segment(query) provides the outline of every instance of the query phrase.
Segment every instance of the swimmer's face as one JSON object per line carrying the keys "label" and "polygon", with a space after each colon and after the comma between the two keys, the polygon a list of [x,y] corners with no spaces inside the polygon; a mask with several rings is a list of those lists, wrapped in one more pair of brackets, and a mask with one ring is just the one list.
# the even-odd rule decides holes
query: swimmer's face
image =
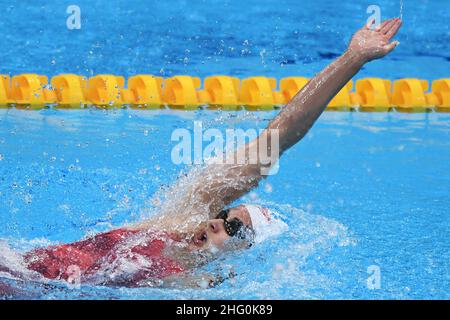
{"label": "swimmer's face", "polygon": [[210,220],[205,223],[201,224],[195,233],[192,239],[193,244],[198,248],[216,248],[222,250],[231,239],[238,239],[242,244],[242,246],[248,245],[248,240],[240,240],[237,235],[232,237],[228,234],[231,232],[236,231],[233,227],[237,226],[241,226],[238,231],[238,233],[245,230],[251,230],[251,218],[245,206],[240,206],[229,209],[228,214],[224,217]]}

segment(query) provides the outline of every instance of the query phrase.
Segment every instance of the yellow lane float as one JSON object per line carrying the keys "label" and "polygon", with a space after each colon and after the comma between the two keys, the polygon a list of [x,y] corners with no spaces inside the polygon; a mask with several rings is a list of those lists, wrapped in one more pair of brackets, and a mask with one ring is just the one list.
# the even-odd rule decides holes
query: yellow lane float
{"label": "yellow lane float", "polygon": [[199,98],[199,94],[197,90],[201,85],[201,81],[199,77],[183,76],[180,75],[169,78],[165,80],[163,93],[164,101],[170,107],[178,109],[197,109],[202,103]]}
{"label": "yellow lane float", "polygon": [[450,79],[439,79],[432,82],[432,93],[428,94],[427,97],[432,104],[436,106],[436,111],[441,112],[450,112]]}
{"label": "yellow lane float", "polygon": [[125,83],[124,77],[120,76],[110,75],[106,74],[102,74],[89,78],[88,84],[87,97],[88,102],[94,105],[102,107],[118,107],[127,102],[123,101],[121,93]]}
{"label": "yellow lane float", "polygon": [[[11,77],[7,75],[0,75],[0,108],[15,106],[20,109],[39,109],[53,105],[59,108],[83,108],[91,105],[102,108],[129,106],[133,108],[161,108],[167,106],[171,108],[190,110],[205,106],[210,109],[237,110],[243,107],[249,110],[272,110],[276,107],[283,107],[309,82],[308,78],[298,76],[282,78],[279,82],[279,88],[277,92],[277,79],[260,76],[243,79],[224,75],[211,76],[204,79],[203,88],[201,78],[184,75],[177,75],[166,79],[151,75],[142,74],[129,77],[126,88],[125,77],[107,74],[101,74],[88,78],[73,74],[62,74],[52,77],[50,86],[46,76],[35,74],[22,74]],[[401,112],[450,112],[450,78],[434,80],[429,91],[429,81],[420,79],[408,78],[396,80],[391,84],[390,80],[378,78],[363,78],[357,80],[355,86],[353,80],[349,81],[328,104],[327,110],[340,111],[357,110],[365,112],[387,112],[393,110]]]}
{"label": "yellow lane float", "polygon": [[258,77],[251,77],[243,80],[242,81],[240,96],[240,100],[243,105],[250,110],[268,110],[273,109],[274,106],[285,104],[286,100],[281,92],[276,92],[276,78]]}
{"label": "yellow lane float", "polygon": [[12,76],[11,93],[11,101],[16,104],[16,107],[21,108],[42,108],[48,105],[56,103],[56,95],[54,91],[49,88],[47,76],[32,74],[24,74],[20,75]]}
{"label": "yellow lane float", "polygon": [[240,105],[239,96],[240,79],[235,77],[225,76],[220,75],[218,76],[213,76],[205,78],[204,85],[204,90],[200,90],[199,93],[201,101],[209,105],[209,108],[214,109],[234,110],[239,108]]}
{"label": "yellow lane float", "polygon": [[404,112],[424,112],[431,111],[432,106],[428,104],[425,93],[428,89],[429,86],[428,81],[417,79],[407,78],[394,81],[393,91],[392,98],[392,104],[396,109],[397,111]]}
{"label": "yellow lane float", "polygon": [[360,101],[359,110],[369,112],[373,111],[378,112],[382,111],[385,112],[390,111],[391,107],[390,99],[391,97],[391,81],[378,78],[366,78],[364,79],[360,79],[356,81],[356,93],[358,94]]}
{"label": "yellow lane float", "polygon": [[87,79],[81,76],[76,75],[72,74],[62,74],[56,76],[52,78],[51,83],[53,89],[56,95],[56,99],[59,107],[66,108],[79,108],[84,107],[87,103],[86,97],[87,91]]}
{"label": "yellow lane float", "polygon": [[130,105],[148,108],[161,108],[164,104],[162,90],[163,78],[150,75],[137,75],[129,78],[128,81],[128,91],[125,91],[125,95],[128,96],[124,98]]}

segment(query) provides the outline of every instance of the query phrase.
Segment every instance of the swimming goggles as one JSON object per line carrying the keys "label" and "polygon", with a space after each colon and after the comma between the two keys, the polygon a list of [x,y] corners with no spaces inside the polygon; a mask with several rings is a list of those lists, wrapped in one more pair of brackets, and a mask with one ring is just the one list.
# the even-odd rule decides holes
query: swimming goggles
{"label": "swimming goggles", "polygon": [[225,209],[220,211],[216,218],[224,220],[224,227],[227,234],[231,237],[236,237],[240,239],[244,239],[248,240],[251,239],[254,234],[253,229],[247,226],[239,219],[235,218],[228,220],[228,216],[230,209]]}

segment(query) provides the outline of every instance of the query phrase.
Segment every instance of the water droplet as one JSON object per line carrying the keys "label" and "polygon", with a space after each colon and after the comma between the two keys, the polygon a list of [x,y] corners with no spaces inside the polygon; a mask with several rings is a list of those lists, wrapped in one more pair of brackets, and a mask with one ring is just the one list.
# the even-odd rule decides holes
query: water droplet
{"label": "water droplet", "polygon": [[27,204],[31,204],[32,202],[32,196],[30,194],[26,194],[24,197],[24,202]]}
{"label": "water droplet", "polygon": [[273,189],[272,185],[270,183],[266,183],[264,187],[264,191],[267,193],[272,193]]}

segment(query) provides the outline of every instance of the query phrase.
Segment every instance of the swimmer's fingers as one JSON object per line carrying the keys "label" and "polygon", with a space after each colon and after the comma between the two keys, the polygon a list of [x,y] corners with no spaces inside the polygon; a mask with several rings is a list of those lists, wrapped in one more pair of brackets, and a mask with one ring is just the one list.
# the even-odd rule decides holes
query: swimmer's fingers
{"label": "swimmer's fingers", "polygon": [[388,53],[394,50],[394,49],[399,43],[398,41],[394,41],[388,44],[383,47],[386,52],[387,53]]}
{"label": "swimmer's fingers", "polygon": [[393,38],[400,28],[402,24],[402,20],[398,18],[395,21],[389,30],[385,34],[388,39],[389,39]]}
{"label": "swimmer's fingers", "polygon": [[396,19],[389,19],[386,24],[381,27],[379,32],[382,34],[386,34],[392,27],[395,23]]}

